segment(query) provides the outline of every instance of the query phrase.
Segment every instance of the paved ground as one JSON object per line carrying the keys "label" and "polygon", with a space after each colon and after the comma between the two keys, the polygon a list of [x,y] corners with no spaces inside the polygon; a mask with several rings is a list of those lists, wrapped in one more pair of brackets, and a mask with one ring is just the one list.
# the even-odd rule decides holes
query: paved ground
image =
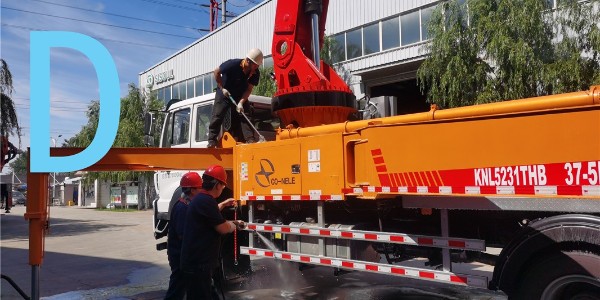
{"label": "paved ground", "polygon": [[[69,299],[115,300],[128,299],[147,300],[162,299],[167,289],[169,270],[165,251],[157,252],[152,234],[152,211],[119,212],[101,211],[71,207],[51,207],[51,233],[46,239],[45,257],[40,273],[40,295],[46,299]],[[254,274],[249,277],[240,278],[229,283],[226,299],[434,299],[504,299],[503,295],[488,291],[372,274],[356,272],[337,277],[332,276],[333,270],[326,268],[313,268],[299,272],[295,264],[268,260],[255,260],[253,264]],[[31,294],[30,278],[32,270],[28,264],[28,223],[23,219],[24,207],[18,206],[13,209],[11,214],[1,214],[1,272],[15,280],[27,294]],[[13,288],[3,280],[0,292],[0,299],[21,299]]]}

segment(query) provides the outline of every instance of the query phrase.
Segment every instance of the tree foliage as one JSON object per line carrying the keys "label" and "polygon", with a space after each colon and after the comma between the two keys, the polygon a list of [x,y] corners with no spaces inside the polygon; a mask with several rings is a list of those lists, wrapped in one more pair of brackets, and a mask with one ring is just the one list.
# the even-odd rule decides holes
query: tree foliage
{"label": "tree foliage", "polygon": [[416,73],[422,90],[427,93],[430,100],[445,107],[451,107],[554,94],[588,89],[592,85],[600,83],[600,36],[598,0],[586,2],[572,1],[558,1],[563,5],[554,10],[547,8],[547,1],[531,0],[514,1],[504,0],[469,0],[441,2],[436,8],[431,17],[428,28],[431,42],[424,47],[430,54]]}
{"label": "tree foliage", "polygon": [[[121,98],[121,108],[119,126],[113,147],[144,147],[144,114],[149,110],[157,110],[162,109],[163,103],[154,97],[146,100],[141,95],[140,91],[134,84],[130,84],[128,96]],[[92,101],[86,114],[88,118],[88,122],[77,135],[66,141],[66,146],[73,147],[87,147],[91,142],[95,135],[98,124],[99,108],[99,101]],[[89,183],[96,179],[109,180],[113,182],[128,181],[137,181],[143,176],[152,176],[144,172],[91,172],[85,177],[85,182]]]}
{"label": "tree foliage", "polygon": [[26,174],[27,172],[27,153],[23,153],[19,155],[16,158],[10,162],[9,163],[10,168],[12,169],[14,173],[19,174]]}
{"label": "tree foliage", "polygon": [[5,136],[15,133],[18,137],[20,145],[21,132],[21,128],[19,124],[15,107],[14,102],[12,99],[13,86],[12,75],[9,69],[8,65],[4,59],[0,59],[0,92],[1,96],[0,103],[0,135]]}
{"label": "tree foliage", "polygon": [[275,69],[272,67],[261,67],[260,71],[260,75],[259,84],[255,86],[252,93],[255,95],[270,97],[273,97],[277,89],[275,81],[271,78],[271,74]]}

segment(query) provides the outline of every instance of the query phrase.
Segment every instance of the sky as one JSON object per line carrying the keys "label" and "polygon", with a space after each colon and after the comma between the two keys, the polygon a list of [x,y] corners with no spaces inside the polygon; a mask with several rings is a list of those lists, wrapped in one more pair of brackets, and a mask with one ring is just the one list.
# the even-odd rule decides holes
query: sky
{"label": "sky", "polygon": [[[122,97],[126,95],[128,84],[133,83],[138,87],[138,74],[168,57],[207,34],[204,30],[209,28],[209,9],[201,5],[209,6],[209,0],[54,0],[0,0],[0,21],[1,25],[0,40],[0,57],[6,61],[12,74],[14,90],[12,97],[17,110],[18,120],[22,128],[21,150],[30,146],[29,132],[31,125],[29,106],[36,104],[30,102],[30,65],[30,32],[43,30],[76,32],[87,35],[99,41],[110,53],[116,66],[120,83],[120,93]],[[50,73],[50,132],[49,145],[53,146],[52,137],[58,146],[79,132],[87,122],[86,111],[91,101],[99,99],[98,86],[96,73],[90,61],[81,53],[75,50],[66,48],[53,48],[51,52]],[[234,15],[239,15],[261,2],[256,0],[227,0],[227,10]],[[18,147],[18,139],[14,136],[9,138],[14,145]]]}

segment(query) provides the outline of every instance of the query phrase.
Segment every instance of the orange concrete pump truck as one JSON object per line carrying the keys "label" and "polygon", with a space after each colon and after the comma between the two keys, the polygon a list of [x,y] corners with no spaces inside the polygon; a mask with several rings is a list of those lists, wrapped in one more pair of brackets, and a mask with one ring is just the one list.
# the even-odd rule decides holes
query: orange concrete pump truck
{"label": "orange concrete pump truck", "polygon": [[[222,149],[141,148],[113,149],[89,170],[201,170],[215,163],[225,166],[229,173],[231,193],[245,203],[243,215],[247,222],[248,240],[239,250],[241,254],[332,268],[336,275],[342,270],[371,272],[503,291],[512,299],[594,299],[600,292],[600,85],[585,91],[444,110],[432,109],[428,112],[348,122],[347,116],[356,111],[354,97],[346,85],[318,55],[322,43],[328,0],[278,0],[272,53],[278,89],[272,107],[283,123],[274,141],[252,144],[230,144]],[[25,217],[30,221],[30,260],[34,284],[43,255],[43,237],[48,225],[46,175],[31,173],[28,177],[30,198]],[[465,263],[484,263],[494,269],[489,275],[470,272]],[[68,155],[81,150],[60,148],[51,150],[51,155]],[[272,240],[277,249],[268,248],[258,237],[258,233]]]}

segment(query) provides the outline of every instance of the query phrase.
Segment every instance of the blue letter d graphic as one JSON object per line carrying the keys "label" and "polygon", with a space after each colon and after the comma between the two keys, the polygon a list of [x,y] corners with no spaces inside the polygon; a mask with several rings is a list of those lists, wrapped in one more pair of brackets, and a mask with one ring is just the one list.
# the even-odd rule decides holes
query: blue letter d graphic
{"label": "blue letter d graphic", "polygon": [[[33,31],[30,35],[30,79],[31,103],[30,107],[31,131],[30,168],[31,172],[67,172],[84,169],[100,160],[108,151],[112,145],[117,133],[120,111],[119,86],[119,79],[113,59],[105,47],[97,41],[86,35],[71,32]],[[96,70],[99,84],[100,102],[100,110],[98,128],[95,136],[90,145],[78,154],[62,157],[51,157],[49,148],[50,102],[50,51],[51,47],[60,47],[78,50],[88,57]]]}

